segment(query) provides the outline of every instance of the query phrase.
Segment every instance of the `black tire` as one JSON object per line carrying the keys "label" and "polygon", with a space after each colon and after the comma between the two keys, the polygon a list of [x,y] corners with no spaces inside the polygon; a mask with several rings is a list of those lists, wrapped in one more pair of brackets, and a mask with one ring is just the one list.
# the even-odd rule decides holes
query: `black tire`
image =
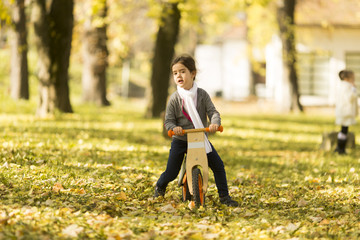
{"label": "black tire", "polygon": [[191,193],[190,195],[188,184],[186,172],[185,174],[182,181],[182,201],[186,201],[191,200]]}
{"label": "black tire", "polygon": [[203,181],[202,174],[199,168],[195,167],[192,171],[192,176],[193,180],[192,184],[193,188],[193,201],[195,202],[195,206],[197,207],[204,206],[205,204],[205,195],[203,192]]}

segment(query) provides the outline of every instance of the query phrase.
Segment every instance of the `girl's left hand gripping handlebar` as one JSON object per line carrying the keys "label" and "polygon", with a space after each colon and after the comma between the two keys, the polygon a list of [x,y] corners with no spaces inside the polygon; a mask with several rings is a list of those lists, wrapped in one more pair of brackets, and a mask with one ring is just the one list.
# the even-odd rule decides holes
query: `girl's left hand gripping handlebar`
{"label": "girl's left hand gripping handlebar", "polygon": [[[186,129],[181,132],[184,134],[192,132],[210,132],[209,128],[202,128],[198,129]],[[168,136],[171,137],[175,134],[173,130],[169,130],[168,132]],[[217,131],[222,132],[223,132],[223,126],[220,125],[217,130]]]}

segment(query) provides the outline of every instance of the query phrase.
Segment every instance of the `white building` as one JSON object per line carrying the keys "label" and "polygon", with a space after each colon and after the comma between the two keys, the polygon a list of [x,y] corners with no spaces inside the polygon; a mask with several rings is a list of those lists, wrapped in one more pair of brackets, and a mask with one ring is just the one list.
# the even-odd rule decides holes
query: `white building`
{"label": "white building", "polygon": [[[296,15],[296,44],[297,50],[299,91],[301,95],[300,101],[304,105],[318,104],[325,105],[331,105],[335,103],[336,86],[339,81],[338,72],[345,68],[354,70],[357,83],[360,87],[360,1],[356,0],[336,1],[320,0],[316,1],[308,0],[303,0],[297,2]],[[197,47],[195,54],[200,71],[198,75],[199,85],[209,91],[211,95],[221,92],[223,97],[228,100],[242,100],[249,96],[252,79],[246,39],[245,30],[235,30],[230,34],[223,36],[222,41],[215,45],[201,45]],[[282,93],[286,83],[282,82],[282,73],[281,40],[275,35],[268,45],[265,52],[266,60],[266,81],[263,89],[262,96],[280,103],[283,99]]]}
{"label": "white building", "polygon": [[206,89],[211,96],[220,95],[227,100],[242,100],[249,96],[250,92],[250,63],[247,52],[248,50],[248,45],[245,36],[245,28],[235,28],[231,31],[223,36],[222,37],[218,44],[210,45],[198,45],[195,51],[195,57],[197,61],[198,72],[197,77],[196,76],[199,87]]}

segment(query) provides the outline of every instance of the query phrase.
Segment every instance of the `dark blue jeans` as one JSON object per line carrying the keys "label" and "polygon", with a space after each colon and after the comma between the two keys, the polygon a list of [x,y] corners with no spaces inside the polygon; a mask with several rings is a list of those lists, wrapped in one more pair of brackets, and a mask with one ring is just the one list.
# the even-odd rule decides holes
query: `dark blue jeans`
{"label": "dark blue jeans", "polygon": [[[162,189],[166,189],[168,183],[174,180],[177,176],[181,168],[185,153],[187,152],[187,141],[184,141],[173,138],[170,151],[166,169],[161,175],[157,182],[157,186]],[[229,196],[226,175],[223,162],[218,154],[211,143],[212,150],[213,151],[207,154],[208,160],[208,164],[211,170],[213,171],[216,185],[218,190],[219,197]]]}

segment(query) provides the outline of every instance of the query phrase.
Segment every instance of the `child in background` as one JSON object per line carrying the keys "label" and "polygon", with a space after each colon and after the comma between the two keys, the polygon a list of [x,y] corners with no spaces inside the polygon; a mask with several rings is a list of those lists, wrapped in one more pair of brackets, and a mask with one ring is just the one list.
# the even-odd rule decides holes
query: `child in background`
{"label": "child in background", "polygon": [[[184,156],[187,150],[187,139],[182,132],[183,129],[202,128],[207,124],[207,116],[210,121],[209,128],[210,132],[215,132],[221,124],[221,119],[219,114],[206,91],[198,87],[194,80],[197,72],[194,59],[188,55],[181,55],[172,62],[171,67],[173,78],[177,86],[177,91],[172,94],[167,105],[165,120],[165,128],[168,130],[173,130],[175,134],[172,139],[170,151],[166,169],[161,175],[156,184],[154,197],[164,196],[168,183],[174,180],[177,176],[180,170]],[[216,184],[221,203],[230,206],[238,206],[238,203],[229,196],[226,175],[223,162],[213,146],[205,136],[205,147],[208,159],[208,163],[214,174]]]}
{"label": "child in background", "polygon": [[357,94],[355,83],[355,76],[353,72],[349,70],[343,70],[339,72],[339,77],[341,80],[338,91],[338,96],[336,104],[336,124],[341,126],[341,130],[338,134],[337,139],[337,147],[335,151],[341,154],[346,154],[345,150],[347,138],[348,129],[350,125],[354,125],[356,122],[356,117],[358,113]]}

